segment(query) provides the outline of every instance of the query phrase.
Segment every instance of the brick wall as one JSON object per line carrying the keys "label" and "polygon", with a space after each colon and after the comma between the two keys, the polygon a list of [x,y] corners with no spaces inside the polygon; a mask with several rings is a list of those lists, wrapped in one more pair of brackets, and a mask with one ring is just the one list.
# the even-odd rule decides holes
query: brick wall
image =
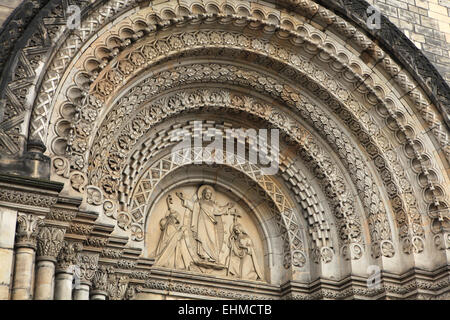
{"label": "brick wall", "polygon": [[450,85],[450,0],[365,0],[374,5],[410,38],[415,44],[428,58],[436,67]]}

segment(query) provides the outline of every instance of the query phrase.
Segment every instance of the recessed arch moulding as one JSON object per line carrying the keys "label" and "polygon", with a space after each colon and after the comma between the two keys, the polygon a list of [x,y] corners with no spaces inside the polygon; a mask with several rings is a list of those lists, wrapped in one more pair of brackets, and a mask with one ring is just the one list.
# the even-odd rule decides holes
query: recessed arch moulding
{"label": "recessed arch moulding", "polygon": [[[442,106],[409,70],[376,43],[362,27],[313,1],[301,1],[293,10],[285,0],[275,7],[271,2],[241,1],[169,1],[161,3],[116,0],[85,8],[80,30],[52,35],[59,40],[45,64],[38,64],[43,73],[29,97],[30,111],[17,129],[27,138],[30,154],[51,159],[50,180],[64,183],[60,198],[79,199],[78,215],[96,214],[93,230],[85,236],[94,236],[96,230],[111,228],[98,263],[100,269],[115,263],[117,273],[127,277],[127,286],[143,298],[160,297],[164,290],[197,296],[288,298],[395,298],[442,297],[448,292],[449,217],[448,132]],[[215,163],[206,146],[175,152],[173,148],[182,139],[177,132],[193,137],[214,132],[224,138],[227,129],[280,129],[279,151],[279,169],[276,175],[265,175],[261,167],[243,159],[241,164]],[[383,272],[381,285],[374,288],[365,283],[374,265]],[[224,291],[212,290],[207,283],[223,283]],[[245,142],[247,151],[257,147],[250,139]],[[11,141],[10,156],[21,148],[19,141],[15,150]],[[403,280],[411,269],[415,270],[411,279]],[[198,277],[198,284],[189,280],[191,273]],[[255,282],[259,285],[256,293],[249,293]],[[117,257],[110,253],[120,249],[123,256]],[[168,278],[183,285],[175,286],[168,283]],[[215,199],[202,191],[210,189]],[[404,289],[408,281],[415,284]]]}

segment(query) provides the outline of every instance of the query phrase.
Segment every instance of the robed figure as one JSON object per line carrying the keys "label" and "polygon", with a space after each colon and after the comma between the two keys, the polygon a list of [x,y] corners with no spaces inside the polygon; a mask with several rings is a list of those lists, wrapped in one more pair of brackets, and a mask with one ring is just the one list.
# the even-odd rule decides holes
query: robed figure
{"label": "robed figure", "polygon": [[201,261],[214,265],[221,265],[219,258],[224,242],[224,228],[221,216],[227,214],[227,210],[233,207],[234,203],[228,203],[223,206],[219,206],[215,201],[215,191],[210,185],[203,185],[198,189],[197,196],[197,200],[193,201],[184,198],[184,196],[181,192],[176,194],[182,200],[182,205],[192,212],[192,217],[190,227],[196,243],[196,252]]}
{"label": "robed figure", "polygon": [[239,223],[234,223],[231,228],[228,245],[230,252],[227,261],[228,275],[241,279],[256,280],[263,280],[263,274],[257,260],[254,245],[247,233]]}
{"label": "robed figure", "polygon": [[190,254],[185,240],[186,236],[186,231],[181,220],[181,216],[174,206],[173,197],[170,193],[166,198],[167,206],[167,211],[165,217],[160,220],[160,226],[161,232],[155,253],[155,265],[169,268],[180,269],[189,269],[193,260]]}

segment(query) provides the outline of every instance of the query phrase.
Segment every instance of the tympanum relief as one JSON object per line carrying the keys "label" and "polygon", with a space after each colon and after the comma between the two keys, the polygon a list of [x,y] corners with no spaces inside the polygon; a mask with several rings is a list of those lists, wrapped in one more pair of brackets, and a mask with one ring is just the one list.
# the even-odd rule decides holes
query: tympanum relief
{"label": "tympanum relief", "polygon": [[213,186],[209,185],[181,187],[164,195],[153,208],[147,226],[147,254],[155,259],[155,266],[195,272],[246,280],[264,281],[263,260],[263,244],[248,208],[244,208],[223,193],[217,192]]}

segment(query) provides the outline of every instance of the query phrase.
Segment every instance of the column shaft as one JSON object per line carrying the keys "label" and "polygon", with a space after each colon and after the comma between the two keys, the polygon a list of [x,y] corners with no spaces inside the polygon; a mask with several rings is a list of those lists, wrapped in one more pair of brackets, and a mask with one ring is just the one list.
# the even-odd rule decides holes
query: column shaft
{"label": "column shaft", "polygon": [[106,300],[106,294],[107,296],[106,292],[94,291],[91,296],[91,300]]}
{"label": "column shaft", "polygon": [[17,211],[0,206],[0,300],[9,300],[12,283],[11,275],[13,274],[15,233],[17,220]]}
{"label": "column shaft", "polygon": [[55,265],[55,261],[50,259],[44,259],[38,256],[37,261],[36,276],[35,287],[35,291],[34,300],[53,300],[54,294],[54,287]]}
{"label": "column shaft", "polygon": [[32,299],[32,284],[33,278],[35,250],[33,248],[25,247],[18,247],[16,250],[16,259],[14,273],[14,277],[12,297],[13,300],[28,300]]}
{"label": "column shaft", "polygon": [[72,287],[73,275],[71,272],[61,271],[57,271],[55,279],[55,300],[72,300]]}
{"label": "column shaft", "polygon": [[89,292],[90,288],[88,284],[82,283],[78,285],[78,287],[74,289],[73,298],[75,300],[89,300]]}

